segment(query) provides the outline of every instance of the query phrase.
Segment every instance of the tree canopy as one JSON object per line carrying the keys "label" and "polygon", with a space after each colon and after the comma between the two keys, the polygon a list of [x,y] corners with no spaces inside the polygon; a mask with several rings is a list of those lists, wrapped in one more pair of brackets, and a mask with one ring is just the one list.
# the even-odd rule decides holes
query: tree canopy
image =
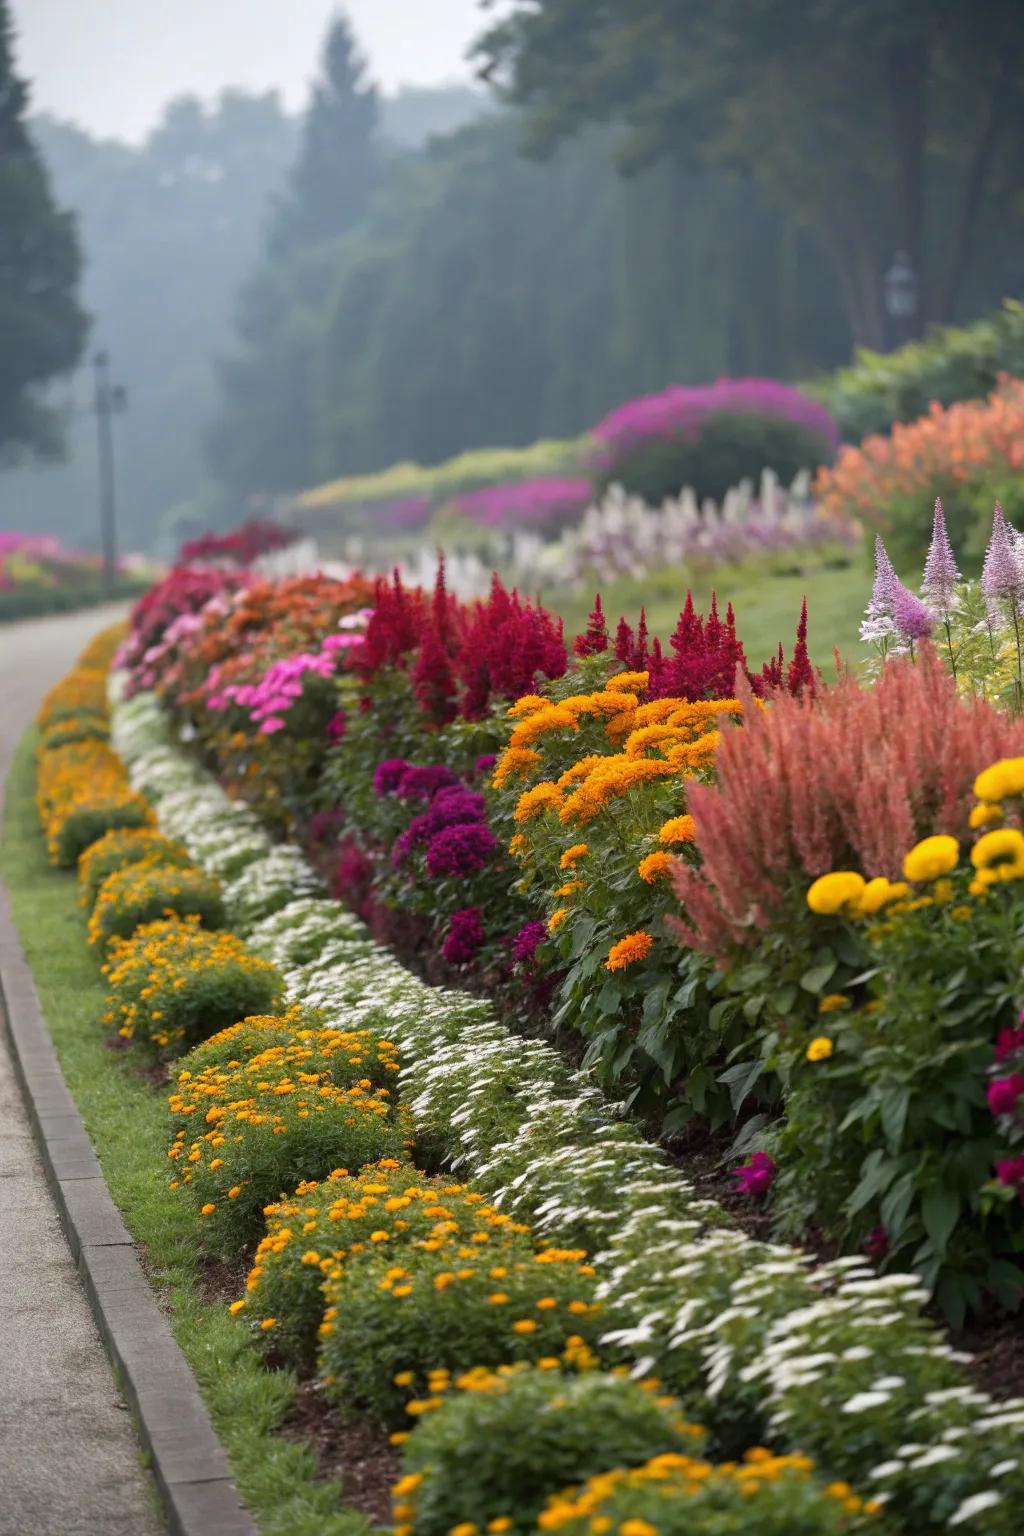
{"label": "tree canopy", "polygon": [[907,0],[895,7],[887,0],[818,0],[797,6],[785,0],[560,0],[516,0],[515,9],[480,39],[483,72],[527,112],[526,147],[539,155],[592,121],[620,123],[616,146],[619,166],[629,173],[660,159],[732,171],[761,188],[780,207],[815,229],[829,251],[854,337],[873,346],[884,344],[883,275],[896,250],[906,251],[923,286],[918,321],[952,318],[991,219],[1019,180],[1024,160],[1024,11],[1018,0]]}
{"label": "tree canopy", "polygon": [[28,89],[15,72],[12,25],[6,0],[0,0],[0,451],[7,458],[26,452],[52,456],[61,446],[60,418],[45,398],[45,385],[74,368],[84,345],[88,322],[77,298],[81,261],[73,216],[57,207],[44,166],[26,124]]}

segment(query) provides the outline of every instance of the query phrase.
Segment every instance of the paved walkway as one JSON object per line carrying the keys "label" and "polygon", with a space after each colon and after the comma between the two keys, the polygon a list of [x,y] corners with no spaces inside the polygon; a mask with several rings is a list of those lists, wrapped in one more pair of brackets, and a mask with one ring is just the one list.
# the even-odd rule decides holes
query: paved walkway
{"label": "paved walkway", "polygon": [[[0,1536],[157,1536],[162,1529],[129,1415],[119,1395],[40,1167],[5,1040],[0,1033]],[[103,624],[119,616],[119,610],[94,610],[86,614],[0,627],[0,811],[10,758],[44,691],[70,668],[82,647]]]}

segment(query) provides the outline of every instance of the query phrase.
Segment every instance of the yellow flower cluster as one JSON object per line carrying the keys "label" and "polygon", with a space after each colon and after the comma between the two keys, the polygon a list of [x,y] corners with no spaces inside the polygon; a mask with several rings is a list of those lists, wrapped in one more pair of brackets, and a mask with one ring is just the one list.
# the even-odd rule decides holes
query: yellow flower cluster
{"label": "yellow flower cluster", "polygon": [[974,784],[974,794],[979,801],[989,804],[998,803],[1006,799],[1024,795],[1024,757],[1001,759],[978,774]]}
{"label": "yellow flower cluster", "polygon": [[[178,1127],[167,1155],[174,1167],[173,1187],[189,1188],[202,1217],[209,1217],[234,1201],[246,1212],[233,1225],[242,1226],[280,1191],[286,1173],[306,1159],[312,1177],[320,1171],[315,1162],[327,1152],[352,1151],[356,1165],[396,1152],[406,1139],[405,1116],[396,1115],[388,1082],[399,1070],[395,1048],[371,1032],[304,1028],[295,1013],[278,1018],[259,1016],[244,1020],[239,1028],[211,1038],[191,1056],[199,1070],[183,1069],[167,1105]],[[259,1046],[268,1034],[286,1037],[243,1059],[235,1051],[247,1033]]]}
{"label": "yellow flower cluster", "polygon": [[37,765],[37,808],[46,837],[50,861],[61,867],[73,867],[84,850],[111,828],[152,826],[153,815],[144,797],[132,791],[121,763],[103,742],[87,739],[61,745],[41,753]]}
{"label": "yellow flower cluster", "polygon": [[275,967],[250,953],[240,939],[227,932],[207,932],[191,919],[145,923],[128,939],[113,939],[110,958],[102,969],[109,988],[102,1022],[115,1027],[123,1039],[143,1038],[166,1052],[185,1041],[272,1006],[282,989]]}
{"label": "yellow flower cluster", "polygon": [[[730,1509],[740,1516],[744,1529],[758,1530],[758,1501],[767,1497],[773,1507],[772,1531],[784,1528],[776,1522],[793,1494],[804,1501],[809,1494],[835,1506],[835,1516],[874,1516],[881,1506],[857,1497],[847,1483],[832,1483],[820,1489],[808,1487],[815,1464],[802,1454],[774,1455],[764,1448],[753,1448],[738,1462],[715,1463],[678,1453],[662,1454],[635,1468],[618,1468],[593,1476],[579,1488],[554,1495],[538,1518],[538,1529],[544,1532],[567,1532],[583,1536],[659,1536],[659,1517],[678,1529],[680,1500],[718,1512],[717,1522]],[[850,1529],[846,1519],[837,1518],[828,1530]],[[701,1518],[695,1507],[693,1516],[695,1523]]]}
{"label": "yellow flower cluster", "polygon": [[81,904],[88,910],[92,909],[99,889],[108,876],[131,865],[173,865],[183,868],[191,866],[192,860],[183,845],[149,828],[112,829],[90,846],[78,860],[78,877]]}
{"label": "yellow flower cluster", "polygon": [[107,684],[107,669],[105,665],[84,665],[80,663],[47,692],[37,712],[36,722],[42,732],[60,719],[86,714],[106,718],[108,713],[106,688]]}
{"label": "yellow flower cluster", "polygon": [[194,917],[208,929],[223,926],[225,916],[220,883],[197,868],[151,861],[130,864],[109,874],[100,886],[88,924],[88,942],[92,948],[105,951],[115,937],[128,938],[140,925],[167,917]]}

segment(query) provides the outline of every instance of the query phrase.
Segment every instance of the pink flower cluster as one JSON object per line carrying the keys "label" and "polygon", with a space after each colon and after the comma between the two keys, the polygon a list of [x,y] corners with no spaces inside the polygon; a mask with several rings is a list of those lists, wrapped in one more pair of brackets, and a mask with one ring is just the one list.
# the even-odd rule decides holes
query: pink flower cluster
{"label": "pink flower cluster", "polygon": [[709,418],[722,412],[778,416],[819,435],[832,447],[838,446],[839,430],[829,411],[796,388],[771,379],[755,378],[722,378],[710,385],[695,387],[672,386],[657,394],[637,398],[617,407],[592,430],[605,450],[623,451],[643,441],[660,438],[682,438],[699,439]]}
{"label": "pink flower cluster", "polygon": [[[212,692],[207,695],[207,709],[220,712],[233,704],[246,710],[252,723],[258,725],[261,735],[272,735],[288,727],[286,716],[303,692],[305,678],[310,675],[328,678],[335,674],[340,653],[360,644],[362,637],[350,620],[342,620],[348,631],[327,636],[317,653],[308,652],[275,661],[257,683],[228,684],[222,688],[217,687],[218,669],[211,675]],[[364,621],[364,615],[355,615],[354,619]]]}

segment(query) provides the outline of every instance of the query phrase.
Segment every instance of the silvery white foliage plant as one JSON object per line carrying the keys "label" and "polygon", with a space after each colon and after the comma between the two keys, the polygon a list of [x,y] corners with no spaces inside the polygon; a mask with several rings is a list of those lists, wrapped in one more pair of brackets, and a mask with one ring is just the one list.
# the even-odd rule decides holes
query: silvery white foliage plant
{"label": "silvery white foliage plant", "polygon": [[[499,1022],[486,1002],[424,984],[371,939],[360,921],[325,899],[299,850],[285,847],[257,859],[235,885],[253,946],[281,967],[290,1000],[320,1009],[329,1025],[375,1028],[398,1045],[403,1065],[400,1084],[421,1136],[506,1209],[529,1219],[538,1235],[560,1244],[586,1243],[595,1255],[609,1354],[630,1360],[637,1374],[655,1372],[722,1433],[744,1443],[762,1435],[813,1454],[824,1470],[878,1496],[908,1535],[947,1529],[1017,1536],[1024,1499],[1021,1458],[1024,1400],[1000,1402],[971,1386],[963,1368],[968,1361],[921,1312],[927,1297],[916,1276],[879,1275],[858,1257],[823,1263],[793,1247],[756,1241],[731,1227],[721,1206],[702,1198],[656,1146],[642,1139],[622,1112],[545,1043],[522,1039]],[[252,830],[251,812],[234,806],[206,776],[201,787],[156,794],[160,826],[215,849]],[[123,732],[141,756],[145,709],[135,700],[115,706],[115,732]]]}

